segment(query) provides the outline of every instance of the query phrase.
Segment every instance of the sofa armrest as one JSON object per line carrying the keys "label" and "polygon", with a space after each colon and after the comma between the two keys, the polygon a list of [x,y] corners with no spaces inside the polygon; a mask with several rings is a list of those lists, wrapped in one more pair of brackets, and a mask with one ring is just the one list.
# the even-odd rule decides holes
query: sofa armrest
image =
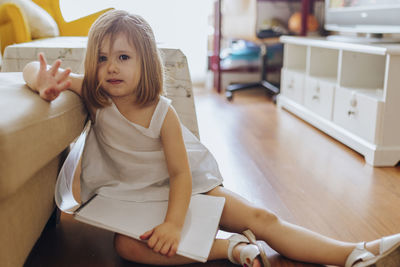
{"label": "sofa armrest", "polygon": [[50,103],[42,99],[35,93],[26,86],[21,73],[0,73],[0,167],[0,200],[16,192],[30,177],[60,154],[82,131],[87,117],[86,111],[80,97],[69,91],[64,92],[55,100]]}

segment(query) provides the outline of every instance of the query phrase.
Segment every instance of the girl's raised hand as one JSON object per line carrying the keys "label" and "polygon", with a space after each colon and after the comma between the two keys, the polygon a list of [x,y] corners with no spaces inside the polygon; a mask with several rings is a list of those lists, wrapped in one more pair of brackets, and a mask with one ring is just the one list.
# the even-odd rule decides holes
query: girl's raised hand
{"label": "girl's raised hand", "polygon": [[69,80],[69,76],[72,70],[68,68],[60,72],[59,73],[59,68],[61,64],[61,60],[56,60],[51,67],[47,70],[47,63],[43,53],[39,53],[39,57],[40,67],[39,71],[37,75],[35,87],[41,97],[42,98],[48,101],[51,101],[58,97],[61,92],[66,90],[71,85],[71,81]]}

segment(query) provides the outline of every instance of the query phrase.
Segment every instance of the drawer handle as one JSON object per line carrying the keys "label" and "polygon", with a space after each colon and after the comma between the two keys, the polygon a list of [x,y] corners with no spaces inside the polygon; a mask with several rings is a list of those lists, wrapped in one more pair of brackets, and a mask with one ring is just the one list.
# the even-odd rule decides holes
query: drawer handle
{"label": "drawer handle", "polygon": [[319,99],[320,99],[318,95],[313,95],[312,98],[312,100],[319,101]]}
{"label": "drawer handle", "polygon": [[351,116],[353,116],[357,113],[353,110],[349,110],[348,113],[349,118]]}

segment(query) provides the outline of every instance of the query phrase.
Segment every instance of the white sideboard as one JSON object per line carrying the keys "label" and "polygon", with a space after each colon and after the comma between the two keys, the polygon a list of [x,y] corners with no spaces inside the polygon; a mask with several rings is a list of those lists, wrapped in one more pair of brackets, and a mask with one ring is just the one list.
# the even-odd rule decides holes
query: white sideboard
{"label": "white sideboard", "polygon": [[354,44],[342,42],[330,41],[323,38],[315,38],[283,36],[280,41],[284,43],[284,61],[281,78],[281,92],[277,99],[278,106],[284,108],[363,155],[367,163],[376,166],[394,166],[400,161],[400,44]]}

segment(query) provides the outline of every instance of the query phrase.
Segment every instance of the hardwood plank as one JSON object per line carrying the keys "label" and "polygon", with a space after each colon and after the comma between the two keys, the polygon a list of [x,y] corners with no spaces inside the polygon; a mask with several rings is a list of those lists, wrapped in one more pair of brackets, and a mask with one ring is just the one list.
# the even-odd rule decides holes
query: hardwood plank
{"label": "hardwood plank", "polygon": [[[374,168],[366,164],[362,156],[286,111],[278,109],[263,92],[258,90],[236,93],[233,103],[226,101],[224,96],[197,87],[194,92],[201,139],[215,156],[225,180],[223,185],[255,203],[273,211],[283,219],[337,239],[351,241],[372,240],[381,236],[400,232],[400,214],[398,210],[400,203],[400,167],[388,168]],[[68,215],[63,214],[59,226],[45,230],[26,263],[25,267],[38,266],[146,266],[121,260],[114,252],[112,246],[112,233],[77,222]],[[316,266],[292,261],[280,256],[271,249],[268,253],[273,266]],[[189,266],[234,266],[227,261],[217,261],[204,264],[194,264]]]}

